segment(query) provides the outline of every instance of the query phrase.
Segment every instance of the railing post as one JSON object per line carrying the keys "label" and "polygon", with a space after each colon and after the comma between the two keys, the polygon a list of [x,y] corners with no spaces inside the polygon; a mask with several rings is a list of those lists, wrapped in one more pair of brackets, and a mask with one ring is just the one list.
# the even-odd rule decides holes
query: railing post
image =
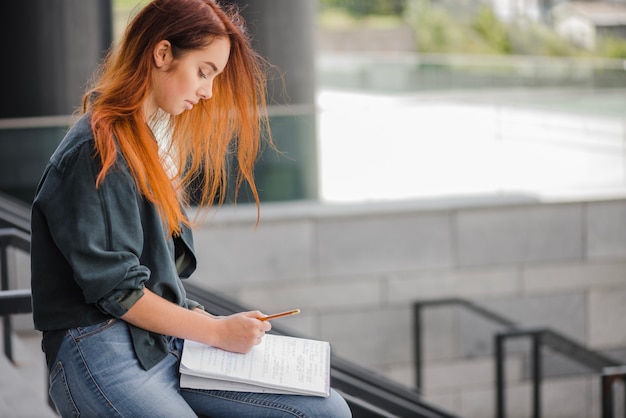
{"label": "railing post", "polygon": [[421,307],[421,303],[415,303],[413,307],[413,313],[414,315],[413,319],[414,329],[414,354],[415,376],[415,385],[417,390],[420,391],[422,390],[422,333]]}
{"label": "railing post", "polygon": [[541,391],[542,369],[541,346],[541,332],[537,332],[532,335],[532,338],[533,383],[533,418],[540,418],[541,414]]}
{"label": "railing post", "polygon": [[495,414],[496,418],[505,418],[506,413],[505,410],[505,374],[504,363],[505,359],[504,344],[504,335],[496,334],[494,338],[495,372],[495,381],[496,403],[496,409]]}
{"label": "railing post", "polygon": [[613,377],[602,373],[601,380],[601,418],[613,418],[613,412],[614,407],[613,402]]}
{"label": "railing post", "polygon": [[[615,382],[619,380],[624,383],[624,390],[626,390],[626,365],[616,366],[604,367],[601,371],[601,418],[613,418],[615,414],[615,397],[614,393],[615,389]],[[623,414],[626,415],[626,409]]]}
{"label": "railing post", "polygon": [[[12,324],[10,315],[5,315],[3,318],[3,330],[4,352],[7,358],[13,363],[12,336]],[[9,290],[9,280],[7,246],[3,245],[0,249],[0,282],[1,290]]]}

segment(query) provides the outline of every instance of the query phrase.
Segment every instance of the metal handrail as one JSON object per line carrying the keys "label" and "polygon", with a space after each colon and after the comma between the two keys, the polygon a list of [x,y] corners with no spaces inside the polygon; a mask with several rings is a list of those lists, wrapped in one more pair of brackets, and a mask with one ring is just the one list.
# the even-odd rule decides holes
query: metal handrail
{"label": "metal handrail", "polygon": [[512,327],[516,325],[514,322],[496,313],[486,309],[468,300],[460,298],[444,298],[439,299],[419,301],[415,302],[413,306],[414,342],[415,385],[418,392],[422,390],[422,366],[423,362],[422,355],[422,312],[423,308],[450,305],[457,305],[462,306],[469,310],[474,312],[491,321],[507,327]]}
{"label": "metal handrail", "polygon": [[422,341],[421,334],[422,330],[421,317],[422,309],[426,307],[450,305],[458,305],[466,308],[500,325],[507,327],[505,331],[497,332],[494,337],[495,384],[496,398],[495,412],[497,418],[505,418],[506,412],[505,399],[505,373],[504,360],[505,356],[504,343],[507,338],[530,337],[532,341],[531,353],[533,373],[533,417],[537,418],[541,417],[541,394],[540,390],[542,377],[541,346],[545,345],[585,366],[594,371],[602,374],[602,385],[601,389],[603,402],[602,418],[612,418],[613,382],[618,379],[626,379],[626,366],[620,366],[619,362],[589,349],[566,336],[549,328],[525,327],[521,326],[509,319],[467,300],[459,298],[447,298],[434,300],[419,301],[414,304],[414,311],[416,382],[416,386],[419,391],[422,386]]}
{"label": "metal handrail", "polygon": [[9,314],[25,314],[32,313],[32,298],[30,289],[20,289],[16,290],[4,290],[0,291],[0,317]]}
{"label": "metal handrail", "polygon": [[10,196],[0,192],[0,228],[16,228],[26,233],[30,233],[30,206],[19,200]]}
{"label": "metal handrail", "polygon": [[[543,344],[561,353],[596,372],[601,373],[608,368],[619,366],[619,362],[596,352],[590,350],[573,340],[548,328],[539,328],[529,327],[525,328],[517,327],[512,329],[496,333],[494,337],[494,355],[496,379],[495,387],[496,393],[496,417],[505,418],[506,414],[505,395],[506,391],[505,366],[505,354],[504,345],[506,340],[510,338],[530,337],[532,342],[531,356],[533,388],[533,409],[533,418],[541,417],[541,394],[542,372],[541,349]],[[602,397],[608,396],[602,387]],[[607,390],[613,390],[607,386]]]}
{"label": "metal handrail", "polygon": [[9,291],[8,248],[13,247],[30,253],[30,236],[22,231],[14,228],[2,228],[0,231],[0,301],[5,308],[2,309],[16,308],[16,312],[10,312],[2,313],[3,327],[4,353],[9,360],[13,363],[12,324],[10,314],[19,313],[28,313],[32,311],[30,304],[30,290],[27,297],[24,291]]}

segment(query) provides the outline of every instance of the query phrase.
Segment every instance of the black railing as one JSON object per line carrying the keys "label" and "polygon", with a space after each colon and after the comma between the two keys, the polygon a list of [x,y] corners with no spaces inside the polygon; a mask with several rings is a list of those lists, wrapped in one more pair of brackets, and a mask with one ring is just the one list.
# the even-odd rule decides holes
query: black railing
{"label": "black railing", "polygon": [[13,362],[12,327],[11,315],[21,313],[30,313],[32,309],[31,305],[30,290],[10,290],[10,284],[8,254],[9,248],[16,248],[24,251],[30,253],[30,236],[24,232],[14,228],[2,228],[0,231],[0,316],[2,316],[3,324],[4,352],[7,358]]}
{"label": "black railing", "polygon": [[15,228],[26,233],[30,233],[30,210],[28,205],[17,199],[0,192],[0,228]]}
{"label": "black railing", "polygon": [[615,382],[619,380],[626,381],[626,366],[620,366],[619,362],[589,349],[577,342],[553,330],[544,327],[540,328],[524,327],[517,324],[511,320],[464,299],[456,298],[441,299],[415,302],[414,307],[414,331],[416,379],[416,388],[421,389],[423,384],[422,377],[423,368],[422,331],[422,310],[427,307],[450,305],[457,305],[465,308],[505,328],[505,330],[496,332],[494,336],[495,388],[495,418],[506,418],[506,412],[505,345],[506,339],[524,337],[531,338],[532,392],[532,417],[537,418],[541,417],[541,403],[542,363],[541,348],[545,346],[566,356],[602,376],[601,396],[602,400],[602,418],[613,418]]}
{"label": "black railing", "polygon": [[451,305],[458,305],[476,313],[489,320],[503,326],[510,327],[516,325],[512,321],[498,314],[488,310],[467,300],[459,298],[446,298],[444,299],[428,300],[416,302],[413,309],[414,339],[414,353],[415,375],[415,385],[418,391],[421,391],[423,383],[422,378],[423,360],[422,327],[423,323],[422,318],[422,312],[424,308],[431,307]]}
{"label": "black railing", "polygon": [[[532,342],[531,356],[532,374],[532,417],[537,418],[541,417],[541,401],[542,363],[541,350],[542,346],[546,346],[574,360],[593,371],[600,374],[606,368],[617,366],[621,363],[590,350],[578,343],[548,328],[527,328],[517,327],[508,330],[496,333],[494,340],[495,348],[494,355],[496,379],[495,387],[496,391],[496,417],[503,418],[507,415],[505,402],[506,398],[505,359],[505,343],[507,339],[512,338],[529,337]],[[603,398],[609,394],[604,393],[604,388],[601,388]]]}

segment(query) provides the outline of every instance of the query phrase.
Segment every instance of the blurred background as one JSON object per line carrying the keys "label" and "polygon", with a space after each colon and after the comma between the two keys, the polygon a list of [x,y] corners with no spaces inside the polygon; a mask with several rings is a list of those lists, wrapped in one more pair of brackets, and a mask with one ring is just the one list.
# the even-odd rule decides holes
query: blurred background
{"label": "blurred background", "polygon": [[626,109],[624,56],[624,5],[594,2],[580,3],[532,1],[321,1],[317,17],[317,67],[319,119],[321,197],[329,201],[350,201],[484,193],[520,192],[542,195],[603,192],[624,189],[623,138]]}
{"label": "blurred background", "polygon": [[[426,402],[463,417],[534,416],[585,418],[601,416],[605,368],[626,362],[626,333],[621,322],[626,315],[626,1],[525,0],[238,0],[250,29],[255,47],[275,65],[269,81],[271,127],[280,153],[265,151],[256,168],[262,202],[261,223],[255,230],[256,212],[243,193],[237,209],[228,204],[196,231],[196,245],[202,261],[193,279],[202,289],[226,295],[247,306],[268,311],[302,308],[302,314],[280,322],[295,334],[328,340],[337,354],[419,394]],[[0,68],[0,192],[29,205],[43,167],[70,123],[89,78],[108,47],[119,38],[129,18],[145,1],[33,0],[0,4],[0,33],[8,42],[5,65]],[[28,287],[27,270],[12,286]],[[26,271],[28,259],[16,254],[16,264]],[[516,338],[499,353],[496,341]],[[623,394],[614,407],[623,414]],[[543,378],[537,391],[536,376]]]}
{"label": "blurred background", "polygon": [[[257,48],[277,66],[270,80],[272,126],[282,155],[267,153],[258,163],[257,173],[264,201],[307,200],[350,202],[483,193],[522,192],[543,195],[613,192],[624,188],[624,138],[626,30],[625,2],[510,1],[344,0],[310,0],[297,5],[247,1],[244,15],[250,21]],[[4,100],[1,107],[0,137],[16,138],[1,141],[0,189],[29,202],[43,164],[67,124],[65,118],[80,106],[80,97],[94,69],[111,40],[117,40],[134,10],[146,1],[117,0],[78,7],[69,2],[66,11],[35,1],[19,6],[3,4],[7,39],[22,39],[10,44],[11,52],[26,66],[6,66],[1,71],[3,88],[14,100]],[[56,117],[38,120],[37,126],[21,126],[18,117]],[[39,30],[15,37],[21,26],[38,23]],[[258,17],[269,13],[279,24],[271,27]],[[68,46],[63,44],[82,32],[90,35]],[[64,28],[54,35],[54,18]],[[39,8],[41,16],[28,12],[27,6]],[[292,15],[279,21],[279,17],[289,11]],[[82,12],[87,18],[74,20]]]}

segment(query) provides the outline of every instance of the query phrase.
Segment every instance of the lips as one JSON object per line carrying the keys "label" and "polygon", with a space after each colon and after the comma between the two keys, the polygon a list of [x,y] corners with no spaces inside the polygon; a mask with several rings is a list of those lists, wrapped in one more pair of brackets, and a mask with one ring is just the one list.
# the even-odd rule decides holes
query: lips
{"label": "lips", "polygon": [[196,103],[197,105],[197,102],[193,102],[188,100],[185,101],[185,105],[187,109],[187,110],[191,110]]}

